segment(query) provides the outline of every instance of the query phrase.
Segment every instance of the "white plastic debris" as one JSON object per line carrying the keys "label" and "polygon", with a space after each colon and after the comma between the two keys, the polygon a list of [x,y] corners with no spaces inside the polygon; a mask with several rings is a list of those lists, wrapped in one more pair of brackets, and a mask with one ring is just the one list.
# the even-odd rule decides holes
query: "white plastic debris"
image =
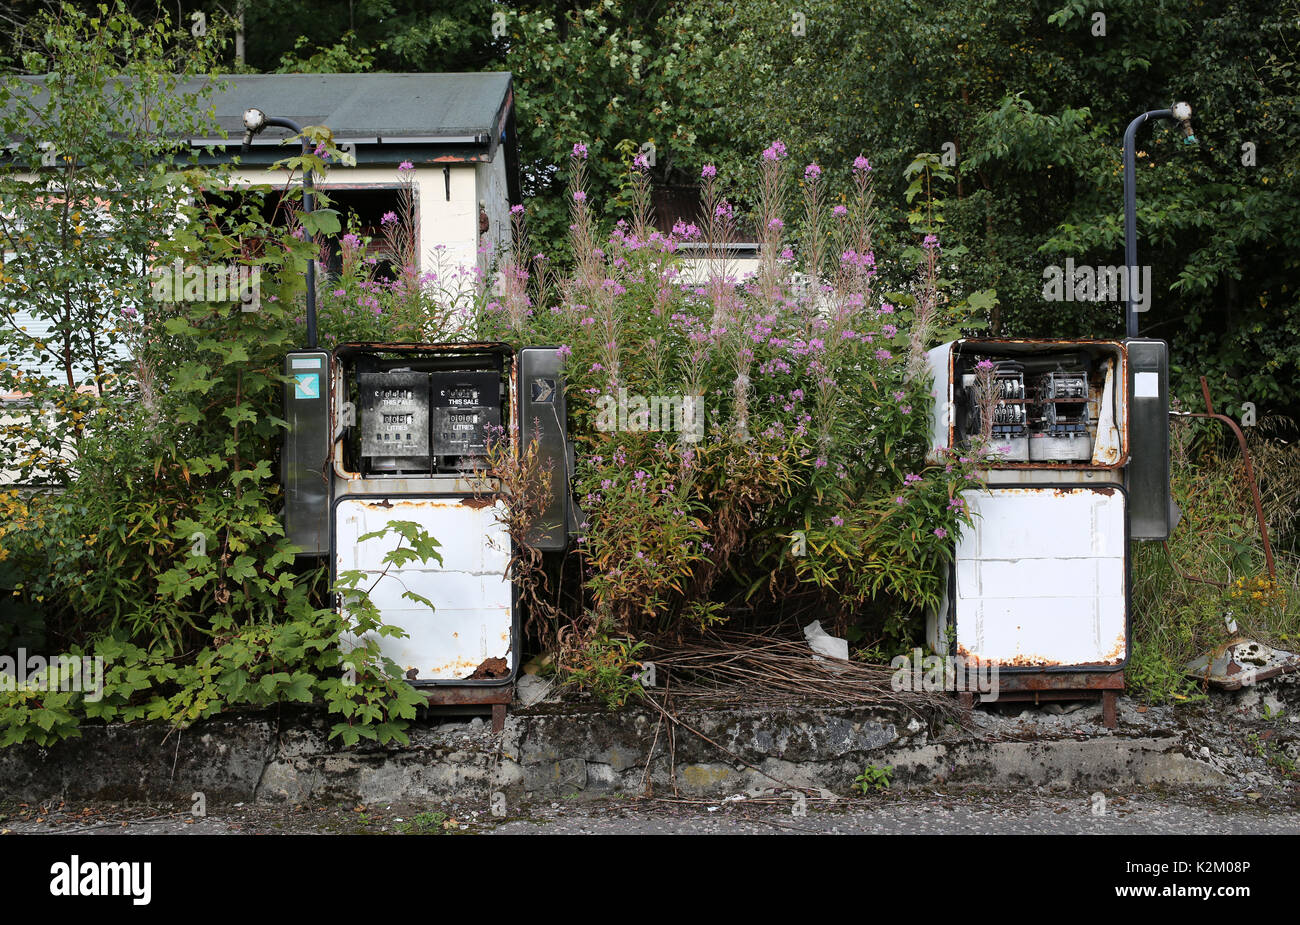
{"label": "white plastic debris", "polygon": [[849,656],[848,640],[839,637],[835,637],[825,632],[819,621],[814,621],[803,628],[806,639],[813,651],[827,657],[842,660],[848,660]]}
{"label": "white plastic debris", "polygon": [[1113,361],[1108,359],[1105,368],[1105,375],[1098,419],[1096,440],[1094,446],[1092,460],[1093,465],[1108,465],[1118,461],[1120,450],[1120,438],[1114,411],[1114,376]]}

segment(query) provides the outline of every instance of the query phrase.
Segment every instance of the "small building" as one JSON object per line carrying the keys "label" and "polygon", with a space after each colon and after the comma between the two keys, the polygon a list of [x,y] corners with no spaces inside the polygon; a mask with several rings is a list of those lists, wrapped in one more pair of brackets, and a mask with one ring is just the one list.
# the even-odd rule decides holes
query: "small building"
{"label": "small building", "polygon": [[[403,178],[414,183],[417,259],[423,272],[437,263],[447,267],[477,266],[487,272],[492,257],[510,244],[510,206],[522,203],[512,80],[510,72],[451,74],[308,74],[228,75],[220,78],[227,88],[213,94],[212,103],[218,124],[230,137],[189,139],[193,147],[213,146],[214,156],[205,155],[200,162],[231,161],[241,153],[244,111],[251,108],[307,126],[320,124],[330,129],[336,142],[355,159],[355,166],[334,165],[317,182],[340,211],[354,213],[364,232],[379,236],[381,216],[396,208]],[[250,183],[268,183],[267,167],[292,153],[283,144],[290,132],[270,127],[254,138],[248,151],[241,156],[235,177]],[[411,170],[398,172],[401,163],[411,163]],[[288,183],[288,174],[280,174],[279,183]]]}
{"label": "small building", "polygon": [[[326,125],[350,163],[333,165],[314,182],[362,235],[371,235],[383,248],[382,217],[399,209],[404,190],[412,192],[413,247],[419,271],[440,273],[475,267],[485,275],[511,242],[511,207],[522,202],[512,76],[507,72],[437,74],[311,74],[223,75],[209,99],[218,126],[227,135],[186,139],[198,152],[200,165],[233,165],[233,184],[297,185],[302,177],[267,170],[275,162],[299,153],[287,130],[271,127],[254,137],[247,151],[241,150],[244,136],[243,113],[252,107],[303,126]],[[26,394],[0,393],[0,424],[11,423],[31,413]],[[42,340],[51,334],[51,323],[19,307],[11,319],[19,328]],[[54,358],[27,372],[54,377],[60,374]],[[192,93],[213,81],[207,77],[182,83],[178,90]],[[327,259],[318,280],[326,286],[331,268]],[[20,79],[40,87],[46,78],[31,75]],[[0,485],[13,480],[0,464]],[[77,366],[73,375],[80,382],[88,371]]]}

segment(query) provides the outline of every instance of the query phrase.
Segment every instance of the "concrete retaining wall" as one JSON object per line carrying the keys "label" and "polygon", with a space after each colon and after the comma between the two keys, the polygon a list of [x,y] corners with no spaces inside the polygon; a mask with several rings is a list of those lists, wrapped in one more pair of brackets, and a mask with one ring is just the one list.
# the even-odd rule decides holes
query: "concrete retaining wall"
{"label": "concrete retaining wall", "polygon": [[1090,735],[1049,732],[1016,742],[991,729],[941,728],[937,718],[884,708],[807,707],[775,710],[731,709],[680,713],[680,720],[716,744],[679,726],[670,744],[667,726],[653,710],[612,714],[557,704],[509,715],[504,734],[493,735],[485,721],[428,721],[413,728],[408,746],[346,748],[326,738],[329,725],[321,715],[287,710],[280,715],[226,716],[180,732],[149,725],[83,728],[81,737],[48,748],[21,746],[0,750],[0,797],[30,801],[60,797],[73,800],[187,801],[198,791],[210,802],[415,801],[450,798],[487,798],[498,790],[514,798],[643,793],[647,778],[657,794],[671,791],[674,780],[681,795],[716,797],[755,788],[792,786],[848,793],[853,779],[869,765],[894,767],[894,787],[962,785],[1102,787],[1159,783],[1217,785],[1229,778],[1181,737],[1147,722],[1109,734],[1085,716]]}

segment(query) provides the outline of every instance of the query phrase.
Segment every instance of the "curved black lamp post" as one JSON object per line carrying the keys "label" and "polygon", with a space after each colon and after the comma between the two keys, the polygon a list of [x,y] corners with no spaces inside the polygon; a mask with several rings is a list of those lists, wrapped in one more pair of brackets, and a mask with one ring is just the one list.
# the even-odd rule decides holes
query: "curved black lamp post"
{"label": "curved black lamp post", "polygon": [[1173,119],[1179,122],[1183,132],[1185,144],[1197,144],[1191,125],[1191,106],[1185,102],[1178,102],[1169,109],[1149,111],[1135,118],[1127,127],[1123,141],[1125,216],[1125,255],[1127,279],[1126,284],[1126,336],[1131,339],[1137,336],[1137,313],[1135,308],[1134,293],[1137,269],[1135,139],[1138,128],[1148,120],[1159,119]]}
{"label": "curved black lamp post", "polygon": [[[309,141],[302,133],[302,127],[290,119],[266,116],[260,109],[250,108],[243,113],[243,123],[246,130],[243,139],[243,150],[247,151],[253,137],[267,127],[283,127],[302,137],[302,152],[305,157],[308,153]],[[306,272],[306,307],[307,349],[315,349],[317,345],[316,291],[315,278],[315,257],[308,257]],[[303,212],[309,214],[313,211],[314,199],[314,186],[313,173],[309,168],[304,170],[303,181]]]}

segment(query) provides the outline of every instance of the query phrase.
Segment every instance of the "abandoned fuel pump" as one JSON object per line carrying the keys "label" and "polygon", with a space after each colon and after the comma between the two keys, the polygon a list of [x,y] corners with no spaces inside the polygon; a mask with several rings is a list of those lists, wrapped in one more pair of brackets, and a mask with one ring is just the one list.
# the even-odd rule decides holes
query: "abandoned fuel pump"
{"label": "abandoned fuel pump", "polygon": [[995,664],[999,670],[998,699],[1101,698],[1106,726],[1116,725],[1116,694],[1124,688],[1124,671],[1131,649],[1131,540],[1165,540],[1180,517],[1169,488],[1169,349],[1164,341],[1137,337],[1136,132],[1147,120],[1171,119],[1179,123],[1185,144],[1196,144],[1189,104],[1180,101],[1169,109],[1148,111],[1131,121],[1124,136],[1125,276],[1123,284],[1127,338],[1122,341],[955,340],[928,352],[928,365],[933,376],[931,460],[978,444],[989,462],[985,489],[965,494],[973,524],[962,533],[947,573],[942,603],[927,616],[927,639],[935,652],[960,659],[967,672]]}
{"label": "abandoned fuel pump", "polygon": [[1122,341],[959,340],[939,346],[927,354],[933,382],[931,461],[940,461],[945,451],[965,451],[987,440],[986,488],[964,494],[973,521],[958,541],[940,605],[927,616],[927,638],[934,651],[960,658],[968,669],[999,667],[998,699],[1102,698],[1108,724],[1114,724],[1115,695],[1124,687],[1124,668],[1130,652],[1130,539],[1165,540],[1178,514],[1170,501],[1168,465],[1168,348],[1164,341],[1134,338]]}
{"label": "abandoned fuel pump", "polygon": [[[515,352],[506,344],[346,344],[332,351],[300,350],[286,356],[284,403],[287,426],[283,450],[284,520],[287,537],[307,556],[329,557],[331,579],[348,570],[374,576],[370,596],[385,622],[405,629],[407,638],[378,637],[381,649],[437,704],[491,706],[500,721],[518,665],[519,645],[518,595],[507,573],[513,545],[505,524],[510,500],[488,461],[488,441],[514,438],[527,447],[536,439],[547,480],[547,499],[528,540],[543,552],[565,550],[576,522],[568,483],[574,460],[567,436],[562,362],[554,347],[527,347]],[[439,541],[442,560],[389,565],[384,558],[402,539],[385,528],[395,520],[417,523]],[[433,604],[433,609],[405,595],[407,591]]]}

